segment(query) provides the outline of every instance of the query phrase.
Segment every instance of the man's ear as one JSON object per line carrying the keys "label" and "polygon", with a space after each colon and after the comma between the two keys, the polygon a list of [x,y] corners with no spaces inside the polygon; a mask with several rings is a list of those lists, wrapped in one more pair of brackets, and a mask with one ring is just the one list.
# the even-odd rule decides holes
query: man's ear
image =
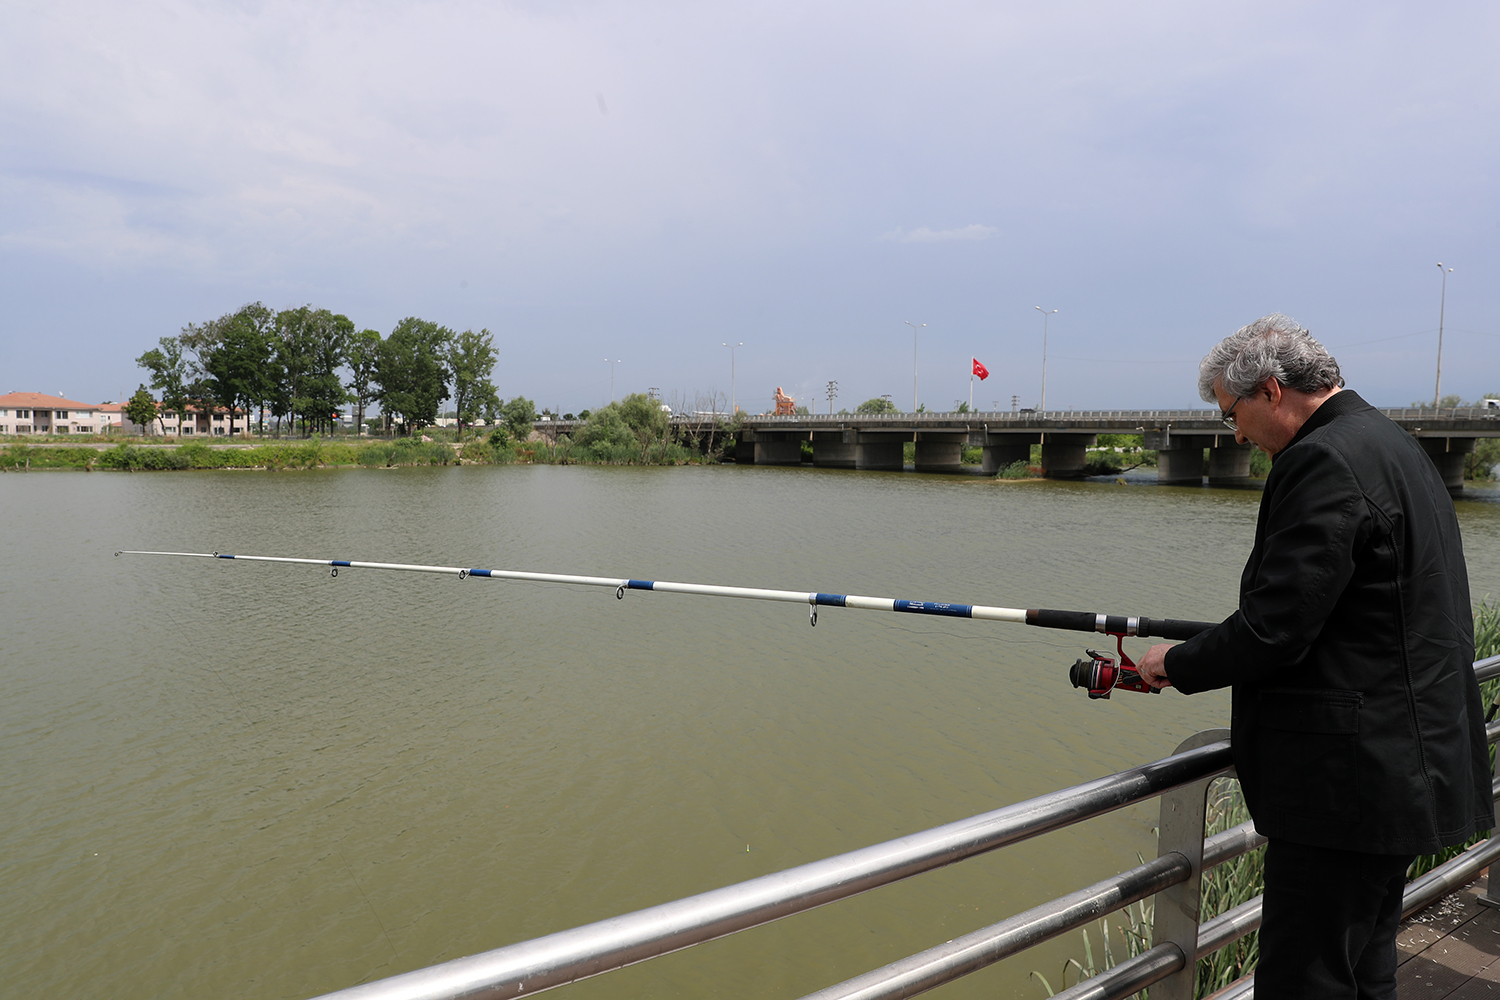
{"label": "man's ear", "polygon": [[1269,402],[1274,406],[1281,401],[1282,393],[1282,386],[1276,378],[1270,377],[1259,387],[1258,392],[1264,394]]}

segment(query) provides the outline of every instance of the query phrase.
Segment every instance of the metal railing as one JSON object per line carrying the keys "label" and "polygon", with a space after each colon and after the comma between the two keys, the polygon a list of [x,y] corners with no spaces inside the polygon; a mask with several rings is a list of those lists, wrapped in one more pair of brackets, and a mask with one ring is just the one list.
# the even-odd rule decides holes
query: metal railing
{"label": "metal railing", "polygon": [[[913,996],[977,970],[1155,894],[1156,898],[1152,948],[1057,995],[1068,1000],[1116,1000],[1153,985],[1153,1000],[1191,1000],[1197,961],[1260,927],[1259,898],[1200,924],[1200,883],[1202,872],[1264,844],[1249,822],[1205,839],[1206,798],[1212,780],[1233,775],[1228,730],[1210,730],[1190,736],[1171,756],[1095,780],[890,841],[715,890],[325,995],[332,1000],[493,1000],[523,996],[611,971],[798,913],[1044,834],[1160,795],[1159,857],[1122,873],[884,967],[809,995],[803,1000],[883,1000]],[[1415,912],[1470,880],[1500,854],[1500,837],[1493,837],[1407,886],[1405,913]],[[1500,676],[1500,655],[1475,663],[1479,680]],[[1252,996],[1250,981],[1235,985],[1236,997]],[[1492,743],[1500,739],[1500,722],[1487,733]]]}

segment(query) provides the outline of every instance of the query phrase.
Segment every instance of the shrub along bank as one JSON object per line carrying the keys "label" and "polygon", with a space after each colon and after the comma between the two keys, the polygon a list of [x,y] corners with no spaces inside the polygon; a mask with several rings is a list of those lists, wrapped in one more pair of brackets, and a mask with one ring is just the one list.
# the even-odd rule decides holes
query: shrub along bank
{"label": "shrub along bank", "polygon": [[104,451],[90,448],[49,448],[15,445],[0,449],[0,469],[11,471],[35,469],[72,469],[126,471],[152,471],[202,469],[301,469],[346,466],[374,467],[458,464],[459,457],[450,445],[401,438],[392,442],[344,443],[315,440],[300,443],[272,444],[240,448],[216,449],[197,442],[176,447],[143,447],[123,444]]}

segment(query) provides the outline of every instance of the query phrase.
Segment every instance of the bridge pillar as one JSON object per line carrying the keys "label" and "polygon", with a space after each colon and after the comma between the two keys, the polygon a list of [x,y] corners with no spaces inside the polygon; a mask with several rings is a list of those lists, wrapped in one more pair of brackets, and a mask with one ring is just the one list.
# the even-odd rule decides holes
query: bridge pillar
{"label": "bridge pillar", "polygon": [[968,431],[947,433],[924,431],[919,431],[916,436],[914,452],[914,466],[916,472],[941,473],[952,473],[962,471],[962,450],[968,439]]}
{"label": "bridge pillar", "polygon": [[1216,449],[1222,445],[1234,445],[1234,437],[1230,434],[1210,434],[1174,433],[1170,428],[1148,431],[1144,435],[1144,447],[1158,451],[1158,482],[1162,484],[1185,485],[1201,485],[1203,478],[1204,449]]}
{"label": "bridge pillar", "polygon": [[801,444],[805,433],[781,431],[766,432],[762,431],[757,433],[754,445],[754,464],[777,465],[800,465],[802,460]]}
{"label": "bridge pillar", "polygon": [[731,458],[738,464],[754,464],[754,458],[755,446],[753,432],[747,434],[743,432],[736,440],[732,449],[726,448],[726,456]]}
{"label": "bridge pillar", "polygon": [[858,437],[856,459],[856,468],[862,470],[878,470],[901,471],[904,467],[904,442],[910,438],[908,434],[874,434],[859,432]]}
{"label": "bridge pillar", "polygon": [[1085,475],[1086,449],[1096,441],[1096,436],[1091,434],[1073,434],[1048,432],[1043,435],[1041,461],[1044,475],[1050,478],[1081,478]]}
{"label": "bridge pillar", "polygon": [[1417,440],[1434,464],[1445,486],[1452,495],[1462,492],[1465,456],[1474,451],[1476,442],[1475,438],[1431,437],[1422,437]]}
{"label": "bridge pillar", "polygon": [[1210,486],[1228,486],[1241,485],[1253,481],[1250,472],[1250,460],[1254,445],[1219,444],[1210,448],[1209,455],[1208,481]]}
{"label": "bridge pillar", "polygon": [[997,443],[983,445],[981,470],[986,474],[994,474],[1018,461],[1030,462],[1031,443]]}
{"label": "bridge pillar", "polygon": [[848,468],[857,468],[858,445],[855,439],[857,432],[835,431],[812,431],[813,453],[813,465],[817,467]]}
{"label": "bridge pillar", "polygon": [[982,462],[981,469],[984,473],[992,475],[1018,461],[1030,462],[1032,445],[1040,443],[1041,435],[1035,432],[1005,433],[986,428],[981,437],[972,443],[982,443]]}
{"label": "bridge pillar", "polygon": [[1183,485],[1201,485],[1203,476],[1203,448],[1199,447],[1189,448],[1158,449],[1158,482],[1162,484]]}

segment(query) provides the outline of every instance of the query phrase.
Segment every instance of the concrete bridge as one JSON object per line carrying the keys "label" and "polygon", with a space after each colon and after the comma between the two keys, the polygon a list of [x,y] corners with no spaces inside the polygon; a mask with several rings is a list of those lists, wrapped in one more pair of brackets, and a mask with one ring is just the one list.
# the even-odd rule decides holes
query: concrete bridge
{"label": "concrete bridge", "polygon": [[[793,465],[802,463],[802,441],[811,440],[814,466],[901,471],[904,443],[914,441],[916,472],[959,472],[963,447],[982,447],[982,471],[992,474],[1016,461],[1029,461],[1032,445],[1041,444],[1041,467],[1050,478],[1082,477],[1087,449],[1095,446],[1098,434],[1144,434],[1144,447],[1158,452],[1158,480],[1167,484],[1200,484],[1203,479],[1203,452],[1208,449],[1208,480],[1211,485],[1238,485],[1250,481],[1250,445],[1237,445],[1215,409],[1186,410],[999,412],[852,415],[744,416],[733,457],[739,463]],[[1385,409],[1384,413],[1413,435],[1432,459],[1450,492],[1462,490],[1464,463],[1479,437],[1500,437],[1500,409]]]}

